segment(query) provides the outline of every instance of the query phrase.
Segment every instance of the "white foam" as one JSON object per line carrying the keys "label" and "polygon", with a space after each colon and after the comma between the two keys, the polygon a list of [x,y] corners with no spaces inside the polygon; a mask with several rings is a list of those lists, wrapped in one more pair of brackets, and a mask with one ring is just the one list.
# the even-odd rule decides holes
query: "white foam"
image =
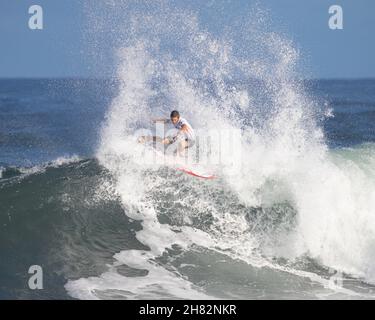
{"label": "white foam", "polygon": [[188,281],[184,279],[179,275],[165,269],[161,266],[151,260],[154,256],[145,251],[135,250],[128,250],[115,255],[119,263],[117,265],[125,264],[131,267],[139,269],[146,269],[148,272],[146,276],[125,277],[117,273],[116,268],[116,264],[108,269],[110,270],[104,273],[99,277],[92,277],[68,282],[66,288],[73,297],[81,299],[98,299],[98,294],[100,298],[100,293],[108,292],[108,298],[119,296],[124,299],[213,299],[213,297],[202,292]]}

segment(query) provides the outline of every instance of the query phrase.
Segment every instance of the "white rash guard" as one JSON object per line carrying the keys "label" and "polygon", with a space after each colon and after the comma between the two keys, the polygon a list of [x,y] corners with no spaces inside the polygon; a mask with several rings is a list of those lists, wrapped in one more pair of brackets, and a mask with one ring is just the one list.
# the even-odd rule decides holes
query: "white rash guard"
{"label": "white rash guard", "polygon": [[[184,133],[186,138],[192,141],[196,140],[195,139],[195,133],[193,128],[192,127],[185,118],[180,117],[178,122],[174,125],[175,128],[179,130],[181,129],[183,125],[186,125],[187,127],[187,131],[183,132]],[[172,123],[170,119],[169,121],[171,123]]]}

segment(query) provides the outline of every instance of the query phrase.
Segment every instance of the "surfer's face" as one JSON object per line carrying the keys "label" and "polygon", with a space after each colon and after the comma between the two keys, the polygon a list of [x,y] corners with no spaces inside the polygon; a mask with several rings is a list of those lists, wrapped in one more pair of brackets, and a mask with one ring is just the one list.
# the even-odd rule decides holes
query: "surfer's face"
{"label": "surfer's face", "polygon": [[179,121],[179,117],[171,117],[171,120],[174,125]]}

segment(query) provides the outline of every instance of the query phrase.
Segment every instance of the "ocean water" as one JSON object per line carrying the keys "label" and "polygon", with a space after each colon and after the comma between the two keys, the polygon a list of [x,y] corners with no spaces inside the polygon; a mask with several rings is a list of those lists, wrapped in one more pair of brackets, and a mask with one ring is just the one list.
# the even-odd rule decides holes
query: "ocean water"
{"label": "ocean water", "polygon": [[[372,259],[375,248],[372,219],[374,194],[375,130],[375,80],[313,80],[305,84],[315,96],[324,99],[330,107],[329,116],[321,124],[327,143],[325,160],[331,172],[322,174],[308,162],[302,175],[312,175],[313,184],[280,199],[280,188],[285,188],[283,168],[275,168],[280,180],[274,185],[262,180],[255,193],[263,192],[265,204],[253,204],[241,199],[241,193],[223,178],[209,182],[191,177],[167,168],[150,171],[132,185],[132,175],[116,176],[103,164],[97,153],[98,131],[108,103],[118,92],[118,84],[99,80],[36,80],[1,80],[1,150],[0,154],[1,172],[0,188],[1,226],[0,295],[2,299],[47,299],[94,298],[106,299],[189,298],[269,299],[278,298],[307,299],[322,298],[374,298]],[[44,289],[33,291],[27,288],[29,266],[37,264],[44,268]],[[129,186],[133,188],[143,182],[146,186],[145,196],[126,191]],[[332,278],[338,271],[342,272],[343,286],[336,286]],[[240,183],[260,178],[257,173],[245,175]],[[296,249],[299,241],[308,248]],[[98,94],[98,87],[108,95]],[[291,175],[298,168],[289,167]],[[333,179],[332,186],[323,179]],[[264,157],[273,156],[264,151]],[[286,166],[299,166],[295,162]]]}
{"label": "ocean water", "polygon": [[[305,75],[299,71],[300,53],[287,37],[257,26],[252,18],[247,28],[235,29],[239,42],[228,41],[230,30],[224,35],[214,35],[201,26],[197,17],[190,12],[150,7],[148,13],[134,11],[130,20],[112,19],[114,25],[96,24],[87,38],[97,45],[101,40],[100,35],[115,34],[119,41],[116,45],[116,72],[110,80],[88,79],[2,79],[0,85],[0,299],[371,299],[375,297],[375,79],[332,80],[303,80]],[[216,180],[195,179],[163,163],[144,163],[143,159],[153,153],[152,149],[136,143],[133,135],[140,128],[152,128],[149,118],[167,114],[176,107],[196,129],[237,129],[241,131],[241,171],[229,172],[225,166],[215,166]],[[29,268],[33,264],[43,268],[43,290],[28,289]],[[107,7],[115,16],[123,11]],[[212,148],[212,156],[219,155],[217,149]],[[232,145],[226,143],[221,149],[230,149]]]}

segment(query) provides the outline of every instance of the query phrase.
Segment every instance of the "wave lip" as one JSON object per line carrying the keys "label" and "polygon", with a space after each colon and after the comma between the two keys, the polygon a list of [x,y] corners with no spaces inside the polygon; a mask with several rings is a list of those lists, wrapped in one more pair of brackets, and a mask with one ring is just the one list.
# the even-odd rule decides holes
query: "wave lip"
{"label": "wave lip", "polygon": [[71,156],[62,156],[55,159],[46,163],[29,167],[22,167],[10,166],[0,167],[0,179],[7,179],[20,176],[27,176],[40,173],[45,172],[46,169],[51,168],[55,168],[66,165],[78,162],[84,160],[76,154]]}

